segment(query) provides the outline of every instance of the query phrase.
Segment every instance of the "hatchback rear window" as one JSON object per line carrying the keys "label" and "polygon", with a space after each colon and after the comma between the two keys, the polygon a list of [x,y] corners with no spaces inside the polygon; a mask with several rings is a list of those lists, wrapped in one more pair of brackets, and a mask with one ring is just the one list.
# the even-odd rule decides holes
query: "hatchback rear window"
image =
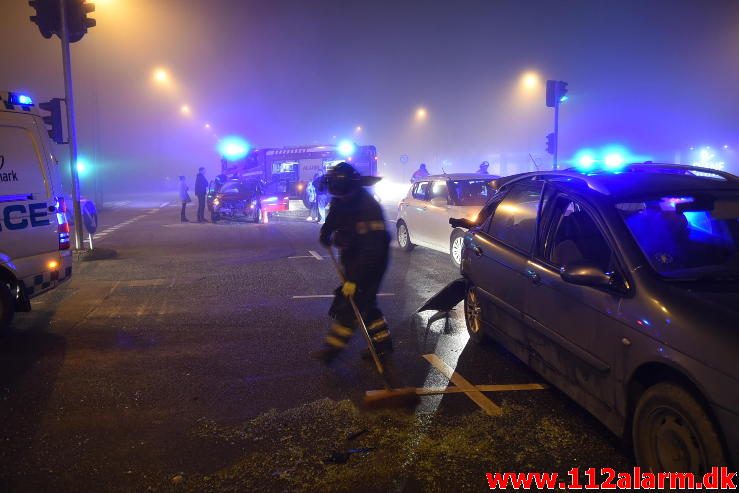
{"label": "hatchback rear window", "polygon": [[449,194],[454,204],[461,206],[481,206],[485,204],[489,196],[492,195],[487,180],[454,180],[448,182]]}

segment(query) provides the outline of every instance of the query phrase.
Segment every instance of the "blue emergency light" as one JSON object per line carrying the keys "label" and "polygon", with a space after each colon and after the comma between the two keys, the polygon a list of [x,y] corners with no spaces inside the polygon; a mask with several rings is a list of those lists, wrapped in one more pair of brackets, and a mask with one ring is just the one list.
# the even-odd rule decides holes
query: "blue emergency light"
{"label": "blue emergency light", "polygon": [[31,97],[27,95],[23,94],[9,93],[9,101],[11,104],[23,106],[29,106],[33,105],[33,101]]}
{"label": "blue emergency light", "polygon": [[356,147],[354,143],[348,140],[343,140],[338,144],[337,149],[338,152],[341,156],[346,157],[351,156],[355,151]]}

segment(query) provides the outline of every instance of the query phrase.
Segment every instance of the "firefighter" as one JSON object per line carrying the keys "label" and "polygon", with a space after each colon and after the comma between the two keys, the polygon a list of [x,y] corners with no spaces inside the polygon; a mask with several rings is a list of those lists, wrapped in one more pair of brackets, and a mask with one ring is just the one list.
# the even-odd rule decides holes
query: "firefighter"
{"label": "firefighter", "polygon": [[327,247],[335,246],[339,250],[340,260],[346,282],[337,288],[329,313],[333,320],[330,330],[326,337],[324,349],[314,355],[328,364],[346,346],[354,332],[357,322],[348,298],[353,297],[365,322],[375,349],[379,355],[392,352],[392,343],[390,333],[385,319],[377,304],[377,294],[388,264],[390,237],[385,225],[384,217],[381,207],[371,194],[362,187],[375,177],[363,177],[349,164],[342,162],[329,171],[326,176],[329,192],[332,197],[328,214],[320,233],[320,242]]}

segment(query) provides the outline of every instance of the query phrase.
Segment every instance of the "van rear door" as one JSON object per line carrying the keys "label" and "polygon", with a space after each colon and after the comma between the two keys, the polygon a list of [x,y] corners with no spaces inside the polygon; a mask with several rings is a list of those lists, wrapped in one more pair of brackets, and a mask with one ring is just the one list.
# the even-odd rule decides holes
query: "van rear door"
{"label": "van rear door", "polygon": [[0,254],[5,260],[16,261],[26,257],[51,252],[58,250],[58,239],[56,215],[49,209],[55,205],[45,161],[45,148],[39,140],[33,116],[15,112],[0,112]]}

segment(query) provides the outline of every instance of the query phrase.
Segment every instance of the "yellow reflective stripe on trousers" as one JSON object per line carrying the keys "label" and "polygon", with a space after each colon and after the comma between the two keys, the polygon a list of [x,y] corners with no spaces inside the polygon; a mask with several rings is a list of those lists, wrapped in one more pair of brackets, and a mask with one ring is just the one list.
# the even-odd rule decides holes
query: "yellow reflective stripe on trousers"
{"label": "yellow reflective stripe on trousers", "polygon": [[386,322],[384,318],[383,318],[376,320],[370,324],[367,328],[368,328],[368,331],[375,329],[384,325],[386,325]]}
{"label": "yellow reflective stripe on trousers", "polygon": [[342,348],[346,346],[346,342],[334,336],[330,335],[328,335],[325,340],[327,344],[337,348]]}
{"label": "yellow reflective stripe on trousers", "polygon": [[334,323],[331,327],[330,331],[341,337],[348,338],[352,336],[353,332],[350,328],[341,325],[335,324]]}
{"label": "yellow reflective stripe on trousers", "polygon": [[390,337],[390,332],[386,329],[381,331],[380,331],[371,335],[372,340],[376,342],[380,342]]}

